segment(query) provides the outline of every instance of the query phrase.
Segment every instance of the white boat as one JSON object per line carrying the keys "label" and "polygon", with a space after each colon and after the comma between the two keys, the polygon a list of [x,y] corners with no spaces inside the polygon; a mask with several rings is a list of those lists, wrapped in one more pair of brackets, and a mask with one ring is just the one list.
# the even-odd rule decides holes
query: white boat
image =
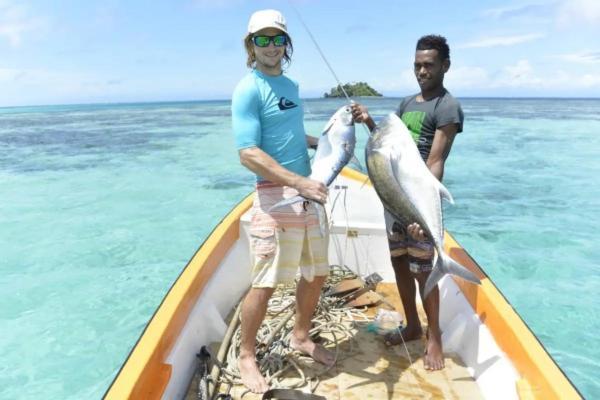
{"label": "white boat", "polygon": [[[448,254],[479,276],[483,284],[477,286],[453,277],[444,277],[440,283],[440,323],[445,354],[451,357],[445,370],[437,372],[424,371],[421,360],[414,360],[413,365],[394,374],[386,373],[388,382],[369,382],[362,376],[359,384],[339,380],[329,398],[351,398],[356,395],[367,398],[451,398],[520,399],[581,399],[581,395],[483,270],[450,235],[445,235],[445,248]],[[225,216],[197,251],[164,298],[105,395],[107,400],[138,399],[181,399],[185,397],[197,364],[196,355],[202,345],[221,341],[227,328],[226,320],[250,285],[250,261],[247,232],[252,198],[251,193]],[[330,187],[329,209],[331,226],[330,264],[344,264],[361,276],[376,272],[390,284],[394,282],[394,275],[391,267],[381,204],[365,175],[346,168]],[[401,358],[401,351],[383,348],[375,355],[390,364],[396,356]],[[352,375],[338,366],[338,373],[347,377]],[[454,375],[449,364],[456,365],[458,375]],[[374,335],[372,341],[381,340]]]}

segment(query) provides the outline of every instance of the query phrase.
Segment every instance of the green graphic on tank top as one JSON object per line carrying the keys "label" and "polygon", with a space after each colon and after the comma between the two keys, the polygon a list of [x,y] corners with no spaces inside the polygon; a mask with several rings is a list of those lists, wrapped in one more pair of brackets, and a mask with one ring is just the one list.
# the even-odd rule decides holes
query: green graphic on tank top
{"label": "green graphic on tank top", "polygon": [[426,113],[421,111],[412,111],[403,113],[401,119],[405,124],[411,133],[412,136],[415,143],[418,143],[420,137],[424,119],[425,119]]}

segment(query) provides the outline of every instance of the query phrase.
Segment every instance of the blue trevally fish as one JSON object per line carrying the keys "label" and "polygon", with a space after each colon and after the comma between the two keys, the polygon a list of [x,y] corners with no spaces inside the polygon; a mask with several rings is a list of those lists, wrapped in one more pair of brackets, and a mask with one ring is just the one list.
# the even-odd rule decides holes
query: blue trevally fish
{"label": "blue trevally fish", "polygon": [[[346,105],[338,109],[326,124],[319,138],[317,149],[312,162],[310,179],[316,180],[323,183],[325,186],[329,186],[348,162],[354,158],[354,150],[356,142],[355,127],[350,106]],[[288,205],[302,201],[311,200],[298,195],[279,202],[271,207],[269,211]]]}
{"label": "blue trevally fish", "polygon": [[421,157],[414,141],[408,129],[396,114],[390,114],[381,121],[367,141],[365,152],[368,175],[377,193],[385,208],[405,226],[417,222],[427,237],[434,243],[435,251],[432,271],[425,285],[424,296],[428,294],[445,274],[452,274],[480,285],[480,280],[470,271],[449,257],[443,250],[443,238],[444,232],[441,199],[444,198],[453,204],[452,196],[442,183],[432,174]]}

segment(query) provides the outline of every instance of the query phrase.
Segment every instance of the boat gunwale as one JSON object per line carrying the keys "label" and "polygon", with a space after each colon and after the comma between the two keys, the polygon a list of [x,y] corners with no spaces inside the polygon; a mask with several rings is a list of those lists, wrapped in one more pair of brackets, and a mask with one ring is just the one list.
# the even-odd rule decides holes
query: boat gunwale
{"label": "boat gunwale", "polygon": [[[538,398],[583,398],[580,392],[519,314],[482,268],[454,238],[450,233],[446,232],[445,248],[448,254],[459,252],[468,261],[465,266],[482,278],[482,285],[478,286],[467,283],[459,278],[452,277],[483,324],[489,329],[501,350],[505,352],[519,374],[528,384],[521,385],[517,382],[519,396]],[[208,244],[214,242],[218,243],[236,223],[238,227],[237,238],[239,240],[239,227],[241,216],[250,208],[254,190],[226,214],[201,244],[177,277],[151,317],[105,393],[102,399],[116,399],[131,398],[135,392],[140,390],[140,381],[147,382],[149,378],[142,376],[151,368],[157,369],[164,368],[169,370],[160,372],[167,376],[162,388],[144,394],[152,396],[144,398],[161,398],[170,374],[170,366],[164,362],[177,339],[171,334],[171,341],[163,342],[163,335],[168,335],[174,315],[166,315],[167,321],[158,321],[159,314],[179,285],[184,285],[187,292],[204,270],[208,257],[216,250],[214,246],[208,249]],[[344,177],[371,185],[364,173],[346,167],[341,171]],[[196,282],[198,286],[193,302],[197,301],[219,264],[200,282]],[[204,261],[196,266],[197,272],[184,283],[183,278],[197,258],[203,257]],[[163,328],[160,337],[148,339],[147,335],[155,324],[162,324]],[[194,304],[188,304],[182,315],[178,315],[182,327],[192,310]],[[513,333],[514,338],[508,345],[502,336],[506,330]],[[496,317],[491,319],[485,312],[490,309],[495,310]],[[525,360],[517,353],[524,350],[529,354]],[[494,306],[489,308],[483,308],[482,302]],[[228,250],[235,244],[235,240],[227,245]],[[180,301],[176,306],[176,312],[182,306]],[[557,386],[567,392],[556,392]],[[534,356],[541,356],[543,360],[535,359]],[[544,367],[540,368],[538,364],[543,362]],[[533,344],[533,347],[526,348],[528,344]],[[517,325],[510,325],[509,320]],[[559,383],[556,379],[564,379]],[[190,300],[184,297],[182,301]],[[143,343],[147,340],[152,343]]]}
{"label": "boat gunwale", "polygon": [[[239,238],[239,227],[241,216],[251,207],[254,191],[251,191],[226,214],[207,236],[188,261],[166,293],[152,315],[135,343],[101,399],[116,399],[131,398],[136,391],[141,389],[139,383],[153,359],[159,357],[155,353],[159,343],[148,343],[149,346],[154,345],[151,349],[147,350],[143,348],[147,344],[142,341],[147,340],[147,334],[156,322],[164,325],[162,333],[165,334],[170,325],[171,317],[166,321],[158,321],[159,314],[165,304],[169,299],[177,286],[185,284],[188,290],[191,283],[186,284],[183,280],[184,275],[189,269],[196,258],[202,256],[205,251],[207,252],[203,262],[197,268],[197,273],[192,277],[192,281],[196,280],[204,268],[206,261],[216,248],[206,249],[207,245],[212,241],[219,243],[222,238],[234,225],[238,226],[237,238]],[[201,282],[195,297],[194,302],[201,296],[207,283],[217,269],[216,268]],[[171,343],[167,343],[162,352],[162,359],[159,364],[163,363],[176,340],[174,338]],[[152,393],[155,398],[160,398],[166,387],[165,384],[159,393]],[[143,365],[131,365],[137,356],[146,360],[135,360],[138,363],[143,361]],[[185,312],[185,321],[191,312],[193,305],[192,303]],[[228,249],[234,246],[237,240],[228,243]],[[218,231],[222,231],[220,235],[217,236]],[[157,340],[162,340],[162,335]],[[170,367],[168,372],[170,376]]]}
{"label": "boat gunwale", "polygon": [[[478,276],[482,281],[482,285],[476,286],[458,277],[451,276],[483,324],[488,328],[498,345],[507,355],[513,365],[523,379],[529,383],[524,385],[519,390],[537,392],[531,394],[536,398],[547,399],[551,398],[560,399],[583,399],[583,395],[564,371],[557,363],[537,336],[517,311],[512,304],[483,269],[460,243],[449,232],[445,231],[444,247],[447,253],[456,260],[456,252],[463,253],[461,257],[465,257],[469,261],[461,263]],[[512,329],[494,329],[490,316],[485,313],[490,310],[495,312],[503,325]],[[519,350],[527,352],[527,360],[519,361],[523,358],[518,354]],[[480,293],[492,307],[486,307],[480,300]],[[512,341],[503,336],[507,331],[514,334]],[[527,347],[533,340],[537,345]],[[564,380],[559,382],[552,378]],[[525,399],[525,393],[520,393]],[[513,319],[509,324],[508,319]]]}

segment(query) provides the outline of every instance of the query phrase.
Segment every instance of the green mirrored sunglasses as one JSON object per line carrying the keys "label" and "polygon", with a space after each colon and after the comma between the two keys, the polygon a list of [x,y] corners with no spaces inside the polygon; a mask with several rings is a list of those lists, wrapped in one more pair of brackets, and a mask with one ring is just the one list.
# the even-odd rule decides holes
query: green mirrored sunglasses
{"label": "green mirrored sunglasses", "polygon": [[277,47],[285,46],[287,43],[287,36],[285,35],[265,36],[267,35],[257,35],[252,38],[254,44],[258,47],[268,47],[271,42]]}

